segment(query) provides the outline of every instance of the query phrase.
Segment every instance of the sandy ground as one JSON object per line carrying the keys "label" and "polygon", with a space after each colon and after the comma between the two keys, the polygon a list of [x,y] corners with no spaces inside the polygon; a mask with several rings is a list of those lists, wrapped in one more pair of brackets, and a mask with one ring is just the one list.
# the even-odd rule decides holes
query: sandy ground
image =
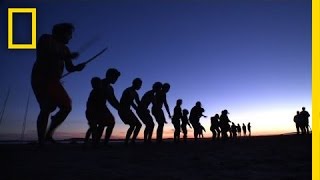
{"label": "sandy ground", "polygon": [[190,140],[186,143],[182,143],[176,144],[169,140],[161,144],[155,144],[147,145],[139,143],[130,146],[126,146],[122,143],[112,143],[112,147],[104,147],[97,149],[88,148],[83,149],[81,144],[54,144],[48,145],[43,149],[38,149],[36,145],[29,144],[21,145],[14,145],[4,144],[0,145],[1,179],[5,180],[10,179],[53,179],[57,180],[64,179],[86,180],[101,179],[130,179],[135,180],[147,179],[176,180],[195,179],[199,180],[206,179],[247,179],[255,179],[290,180],[297,179],[306,180],[311,179],[312,159],[311,136],[281,135],[283,136],[274,136],[243,138],[235,140],[213,142],[208,139],[204,139],[197,142]]}

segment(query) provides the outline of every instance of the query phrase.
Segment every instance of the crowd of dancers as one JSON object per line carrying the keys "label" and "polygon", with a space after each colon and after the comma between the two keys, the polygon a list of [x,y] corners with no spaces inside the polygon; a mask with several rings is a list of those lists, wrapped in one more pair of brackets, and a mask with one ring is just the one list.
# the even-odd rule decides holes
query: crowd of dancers
{"label": "crowd of dancers", "polygon": [[[141,87],[143,82],[140,78],[136,78],[132,81],[132,85],[124,90],[119,100],[115,97],[112,85],[116,83],[121,74],[116,68],[111,68],[106,71],[105,77],[101,78],[97,77],[93,77],[91,81],[92,90],[87,101],[85,114],[89,127],[85,136],[85,144],[89,142],[91,136],[93,145],[98,145],[101,141],[103,133],[105,134],[104,143],[108,144],[115,125],[115,119],[113,115],[106,105],[107,101],[117,111],[119,116],[123,123],[129,126],[125,139],[125,144],[131,143],[135,143],[143,123],[145,126],[143,139],[145,143],[151,143],[153,133],[155,125],[154,119],[157,123],[156,138],[156,142],[161,143],[163,139],[163,130],[164,126],[167,122],[163,110],[163,105],[175,129],[173,136],[174,142],[179,142],[182,130],[184,140],[187,140],[188,127],[193,129],[193,136],[195,140],[202,137],[205,129],[200,122],[200,117],[205,117],[201,102],[196,102],[194,107],[189,111],[181,107],[183,102],[182,99],[178,99],[172,117],[171,115],[166,96],[170,89],[170,84],[167,83],[155,82],[149,91],[146,92],[140,99],[137,92]],[[72,109],[70,97],[60,82],[65,68],[69,73],[83,70],[87,63],[73,64],[72,60],[78,57],[79,53],[70,51],[67,45],[72,38],[74,27],[70,22],[53,25],[52,34],[43,34],[39,39],[37,45],[37,56],[33,68],[31,82],[32,88],[40,107],[40,111],[37,121],[38,142],[42,146],[46,141],[55,142],[53,135],[57,127],[65,120]],[[241,135],[241,128],[244,136],[248,135],[251,136],[251,123],[241,125],[233,123],[228,119],[228,110],[223,110],[220,115],[216,114],[210,118],[211,124],[212,140],[234,138]],[[297,126],[297,133],[309,133],[307,119],[310,115],[303,108],[303,112],[297,112],[295,119]],[[50,114],[58,108],[60,109],[55,115],[51,116],[51,123],[47,130],[48,121]]]}

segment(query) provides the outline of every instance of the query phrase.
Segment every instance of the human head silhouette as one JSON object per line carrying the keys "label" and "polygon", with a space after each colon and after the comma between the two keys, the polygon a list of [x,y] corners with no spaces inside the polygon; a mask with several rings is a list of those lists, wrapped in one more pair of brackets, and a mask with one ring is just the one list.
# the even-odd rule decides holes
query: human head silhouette
{"label": "human head silhouette", "polygon": [[96,89],[100,87],[101,83],[101,79],[98,77],[93,77],[91,80],[91,84],[93,89]]}
{"label": "human head silhouette", "polygon": [[55,24],[52,29],[52,34],[55,39],[60,42],[64,44],[68,44],[69,42],[72,38],[72,34],[75,28],[74,27],[72,23],[62,23],[58,24]]}
{"label": "human head silhouette", "polygon": [[114,84],[117,80],[121,74],[118,70],[114,68],[109,68],[111,69],[108,69],[105,76],[106,80],[110,82],[112,84]]}
{"label": "human head silhouette", "polygon": [[201,102],[199,101],[197,101],[196,104],[197,107],[201,107]]}
{"label": "human head silhouette", "polygon": [[164,83],[162,87],[162,89],[166,94],[168,92],[170,88],[170,84],[168,83]]}
{"label": "human head silhouette", "polygon": [[182,99],[178,99],[176,102],[177,107],[178,106],[181,106],[182,104]]}
{"label": "human head silhouette", "polygon": [[190,113],[189,112],[187,109],[183,109],[183,115],[186,116]]}
{"label": "human head silhouette", "polygon": [[159,92],[160,91],[162,87],[162,83],[160,82],[155,82],[152,87],[152,90],[156,92]]}
{"label": "human head silhouette", "polygon": [[305,107],[302,107],[302,111],[305,111]]}
{"label": "human head silhouette", "polygon": [[133,86],[135,90],[139,90],[141,88],[142,84],[142,80],[139,78],[135,78],[132,82],[132,88]]}

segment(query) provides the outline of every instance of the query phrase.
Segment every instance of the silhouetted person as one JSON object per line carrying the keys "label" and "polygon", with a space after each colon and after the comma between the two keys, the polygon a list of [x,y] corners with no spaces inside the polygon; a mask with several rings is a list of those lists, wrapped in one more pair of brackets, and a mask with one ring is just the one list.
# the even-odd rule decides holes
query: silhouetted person
{"label": "silhouetted person", "polygon": [[199,135],[198,133],[199,138],[204,138],[203,132],[206,132],[205,128],[203,128],[205,127],[200,124],[199,125]]}
{"label": "silhouetted person", "polygon": [[162,87],[161,91],[155,94],[155,100],[153,101],[152,112],[152,113],[156,120],[158,124],[157,133],[157,141],[158,143],[162,142],[163,130],[164,124],[167,123],[162,109],[163,105],[164,105],[167,112],[170,118],[171,118],[171,116],[169,108],[167,101],[166,95],[168,92],[170,88],[170,86],[168,83],[164,83]]}
{"label": "silhouetted person", "polygon": [[213,117],[211,117],[211,125],[210,129],[212,132],[212,138],[213,140],[221,138],[220,137],[220,131],[221,133],[219,126],[219,115],[217,114]]}
{"label": "silhouetted person", "polygon": [[222,138],[225,139],[229,138],[228,137],[227,131],[228,132],[230,132],[231,128],[230,130],[230,126],[229,122],[231,122],[228,117],[228,116],[226,115],[230,113],[226,110],[224,110],[221,112],[220,119],[220,126],[222,134]]}
{"label": "silhouetted person", "polygon": [[91,135],[92,135],[92,141],[94,146],[98,145],[97,144],[98,136],[97,132],[98,126],[103,120],[105,111],[106,111],[106,107],[103,89],[102,88],[102,81],[99,77],[95,77],[91,79],[92,90],[87,101],[86,108],[86,112],[85,112],[89,127],[89,129],[87,130],[84,142],[85,146],[86,145]]}
{"label": "silhouetted person", "polygon": [[[71,99],[62,85],[60,81],[65,67],[68,72],[81,71],[85,66],[85,64],[80,64],[76,66],[73,65],[72,60],[78,57],[79,53],[71,53],[67,45],[72,38],[72,34],[74,30],[74,26],[70,23],[63,23],[53,25],[52,34],[42,34],[37,43],[36,59],[32,71],[31,83],[33,91],[40,107],[40,112],[37,119],[37,124],[38,140],[40,145],[44,144],[45,139],[52,142],[55,142],[52,137],[56,128],[64,121],[72,109],[71,104]],[[57,106],[60,110],[50,119],[52,120],[47,133],[46,132],[49,115],[56,109]]]}
{"label": "silhouetted person", "polygon": [[302,107],[302,111],[300,112],[301,124],[303,131],[304,129],[303,134],[307,133],[307,134],[311,133],[309,131],[309,119],[310,115],[305,109],[305,107]]}
{"label": "silhouetted person", "polygon": [[158,82],[154,83],[151,90],[145,93],[142,97],[139,105],[138,106],[137,113],[142,122],[146,125],[144,132],[144,142],[147,143],[151,143],[154,126],[155,125],[153,121],[153,119],[148,108],[149,105],[154,101],[155,97],[155,93],[156,93],[160,91],[162,87],[162,83]]}
{"label": "silhouetted person", "polygon": [[[112,86],[111,85],[115,83],[118,79],[121,74],[117,69],[111,68],[106,71],[105,79],[102,80],[102,89],[104,94],[103,99],[104,97],[104,103],[105,105],[107,101],[108,102],[117,110],[119,109],[119,102],[116,98],[114,94],[114,90]],[[103,116],[104,116],[102,121],[98,126],[98,134],[97,141],[100,142],[101,137],[103,133],[105,127],[107,127],[105,131],[105,137],[104,144],[107,145],[110,139],[115,123],[115,119],[110,111],[106,106]]]}
{"label": "silhouetted person", "polygon": [[298,110],[297,113],[294,117],[294,120],[296,127],[297,134],[300,134],[300,129],[302,134],[304,132],[303,128],[305,127],[302,127],[300,112]]}
{"label": "silhouetted person", "polygon": [[245,124],[243,122],[242,128],[244,135],[245,137],[246,135],[247,129]]}
{"label": "silhouetted person", "polygon": [[125,140],[125,144],[128,144],[130,138],[133,132],[132,140],[131,138],[131,143],[135,143],[136,137],[137,137],[142,125],[139,120],[131,110],[131,106],[132,107],[136,110],[137,110],[137,105],[141,103],[140,102],[138,94],[136,91],[140,89],[142,84],[141,78],[137,78],[133,80],[132,85],[132,86],[124,90],[124,91],[120,100],[120,103],[118,112],[121,119],[125,124],[129,125],[129,130],[128,128]]}
{"label": "silhouetted person", "polygon": [[189,122],[188,115],[189,113],[187,109],[183,109],[182,116],[181,121],[182,119],[181,129],[182,129],[184,141],[186,141],[187,137],[187,125],[191,128],[192,128]]}
{"label": "silhouetted person", "polygon": [[251,135],[251,126],[250,121],[247,126],[248,131],[249,135],[250,137]]}
{"label": "silhouetted person", "polygon": [[196,141],[198,138],[198,136],[200,132],[200,119],[202,116],[205,117],[207,116],[203,115],[204,110],[201,105],[201,102],[199,101],[197,102],[196,103],[196,104],[191,110],[189,118],[190,123],[191,123],[194,130],[194,137]]}
{"label": "silhouetted person", "polygon": [[237,132],[240,137],[241,135],[241,127],[239,123],[237,125]]}
{"label": "silhouetted person", "polygon": [[232,138],[237,138],[237,127],[232,121],[231,130],[232,134]]}
{"label": "silhouetted person", "polygon": [[180,140],[180,122],[182,118],[182,108],[181,110],[182,100],[180,99],[178,99],[176,103],[176,106],[175,106],[173,115],[172,120],[172,124],[173,124],[175,129],[174,134],[174,142],[179,142]]}

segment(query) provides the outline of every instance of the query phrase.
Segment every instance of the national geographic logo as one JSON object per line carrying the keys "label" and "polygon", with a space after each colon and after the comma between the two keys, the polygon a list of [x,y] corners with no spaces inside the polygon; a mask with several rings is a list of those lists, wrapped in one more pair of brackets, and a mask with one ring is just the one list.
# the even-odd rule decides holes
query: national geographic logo
{"label": "national geographic logo", "polygon": [[[8,8],[8,49],[36,49],[36,8]],[[31,14],[31,21],[32,26],[31,35],[31,43],[27,44],[18,44],[13,42],[13,20],[14,22],[13,14],[14,14],[17,13]]]}

